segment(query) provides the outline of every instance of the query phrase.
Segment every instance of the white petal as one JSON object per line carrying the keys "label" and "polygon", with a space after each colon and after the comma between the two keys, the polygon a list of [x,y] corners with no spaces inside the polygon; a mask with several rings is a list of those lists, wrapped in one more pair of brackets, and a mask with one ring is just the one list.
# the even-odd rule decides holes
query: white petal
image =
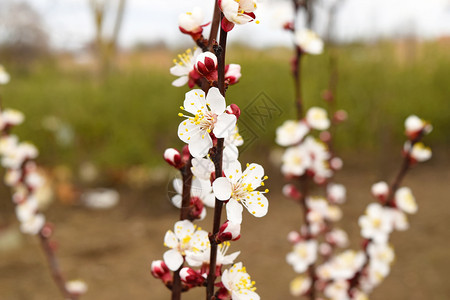
{"label": "white petal", "polygon": [[182,76],[172,82],[172,85],[176,87],[180,87],[185,85],[189,81],[189,77],[187,76]]}
{"label": "white petal", "polygon": [[233,183],[236,183],[242,176],[242,172],[241,165],[239,161],[235,161],[230,163],[227,165],[223,165],[223,168],[226,178]]}
{"label": "white petal", "polygon": [[174,66],[170,69],[170,74],[174,75],[175,76],[183,76],[187,77],[188,74],[190,70],[184,66],[178,65],[178,64]]}
{"label": "white petal", "polygon": [[182,190],[183,184],[181,179],[179,178],[175,178],[173,182],[173,186],[175,190],[178,194],[182,194]]}
{"label": "white petal", "polygon": [[246,169],[243,174],[243,182],[247,184],[251,184],[253,189],[255,189],[261,185],[261,180],[264,175],[264,170],[262,166],[258,164],[254,163],[251,163]]}
{"label": "white petal", "polygon": [[[235,161],[238,160],[239,152],[238,148],[234,145],[229,144],[229,145],[224,148],[223,153],[223,165],[226,166]],[[226,168],[228,167],[224,167],[222,168]]]}
{"label": "white petal", "polygon": [[188,236],[192,235],[195,231],[195,227],[192,222],[191,222],[188,220],[182,220],[184,221],[179,221],[175,223],[174,230],[174,232],[179,241],[180,240],[181,240]]}
{"label": "white petal", "polygon": [[208,196],[207,194],[203,200],[204,205],[208,206],[209,207],[214,208],[215,206],[215,198],[216,200],[214,193],[209,193]]}
{"label": "white petal", "polygon": [[217,114],[222,114],[225,110],[226,106],[225,101],[225,99],[221,94],[218,88],[214,87],[210,88],[206,97],[206,101],[211,111]]}
{"label": "white petal", "polygon": [[171,271],[175,271],[179,269],[183,263],[184,260],[183,257],[178,251],[172,249],[167,251],[166,251],[163,256],[164,261],[167,266]]}
{"label": "white petal", "polygon": [[182,204],[182,196],[178,194],[174,196],[171,199],[172,204],[176,207],[179,208],[181,208]]}
{"label": "white petal", "polygon": [[164,238],[164,242],[165,246],[170,248],[174,248],[178,246],[179,242],[175,234],[170,230],[168,231],[167,231]]}
{"label": "white petal", "polygon": [[200,127],[197,125],[192,121],[188,119],[186,119],[180,123],[178,129],[178,136],[183,142],[188,143],[194,138],[195,138],[200,135]]}
{"label": "white petal", "polygon": [[235,199],[230,199],[228,203],[226,204],[227,218],[229,221],[237,224],[241,224],[242,222],[242,213],[243,209],[242,205],[239,204],[238,201],[234,200]]}
{"label": "white petal", "polygon": [[206,106],[205,93],[200,89],[195,89],[186,93],[184,103],[184,109],[189,112],[193,114],[197,114],[199,110],[202,111],[207,111]]}
{"label": "white petal", "polygon": [[213,130],[214,135],[218,138],[223,138],[227,137],[233,132],[236,125],[236,116],[232,114],[224,113],[217,117],[217,121]]}
{"label": "white petal", "polygon": [[267,199],[264,195],[260,193],[258,196],[258,194],[254,192],[250,197],[250,199],[246,199],[245,204],[246,202],[246,207],[250,213],[256,217],[262,217],[266,215],[267,213],[269,204]]}
{"label": "white petal", "polygon": [[214,166],[213,162],[209,159],[205,158],[193,158],[191,161],[192,165],[191,170],[194,175],[198,178],[202,180],[206,180],[210,181],[211,173],[214,172]]}
{"label": "white petal", "polygon": [[209,150],[213,145],[212,140],[209,134],[205,131],[200,134],[193,136],[189,142],[189,150],[192,156],[195,157],[199,158],[206,156],[207,153],[208,155]]}
{"label": "white petal", "polygon": [[232,299],[241,300],[260,300],[260,296],[256,293],[250,290],[242,289],[239,291],[232,291]]}
{"label": "white petal", "polygon": [[217,199],[224,201],[228,200],[231,196],[232,191],[232,187],[230,182],[227,178],[223,177],[220,177],[215,180],[212,185],[214,194]]}

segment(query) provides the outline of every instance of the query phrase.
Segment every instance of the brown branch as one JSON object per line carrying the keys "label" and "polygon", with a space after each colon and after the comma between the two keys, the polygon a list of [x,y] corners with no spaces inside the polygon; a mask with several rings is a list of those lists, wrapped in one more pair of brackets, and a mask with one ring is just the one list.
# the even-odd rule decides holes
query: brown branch
{"label": "brown branch", "polygon": [[50,269],[52,277],[55,283],[64,297],[66,298],[64,299],[77,300],[78,296],[72,294],[67,290],[66,286],[66,282],[60,270],[59,265],[54,252],[49,242],[49,238],[45,236],[42,231],[38,233],[41,242],[41,246],[45,254],[47,259],[48,265]]}
{"label": "brown branch", "polygon": [[212,50],[212,46],[215,39],[216,40],[217,39],[218,29],[220,25],[221,21],[221,13],[220,8],[218,2],[218,0],[215,0],[215,4],[214,9],[212,22],[211,27],[210,35],[208,41],[208,46],[207,44],[208,49]]}
{"label": "brown branch", "polygon": [[[219,231],[221,223],[221,218],[223,203],[224,202],[216,198],[215,202],[213,230],[210,239],[211,248],[209,270],[207,281],[206,299],[209,300],[214,299],[214,287],[216,276],[216,270],[217,248],[218,244],[215,237]],[[221,28],[220,33],[220,38],[218,64],[218,86],[221,93],[225,98],[225,60],[227,36],[227,32]],[[217,144],[212,156],[215,167],[215,178],[222,177],[222,162],[224,139],[222,138],[217,140]],[[221,18],[223,18],[223,14],[221,14]]]}

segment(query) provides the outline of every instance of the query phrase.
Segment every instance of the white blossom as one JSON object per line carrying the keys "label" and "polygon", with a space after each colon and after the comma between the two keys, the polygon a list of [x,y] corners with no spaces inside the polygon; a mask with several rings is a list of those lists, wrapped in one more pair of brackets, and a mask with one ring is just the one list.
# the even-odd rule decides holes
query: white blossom
{"label": "white blossom", "polygon": [[225,112],[226,107],[224,98],[216,87],[209,89],[207,96],[205,98],[205,94],[201,89],[196,89],[186,93],[184,105],[180,108],[193,116],[184,115],[182,112],[179,115],[187,118],[181,122],[178,128],[178,135],[181,140],[189,145],[189,150],[192,156],[197,157],[201,157],[205,156],[213,145],[212,139],[210,133],[214,134],[216,138],[224,138],[230,135],[234,130],[236,123],[236,117]]}
{"label": "white blossom", "polygon": [[256,189],[261,186],[264,186],[264,180],[269,177],[264,176],[264,170],[262,166],[254,163],[248,164],[246,170],[242,173],[241,164],[237,161],[224,168],[225,177],[217,178],[213,183],[213,190],[217,199],[224,201],[229,200],[226,205],[227,218],[230,221],[237,224],[241,224],[242,220],[243,205],[254,217],[264,217],[267,213],[269,204],[267,199],[263,194],[268,192],[268,188],[264,191],[257,191]]}
{"label": "white blossom", "polygon": [[223,272],[222,277],[222,283],[229,292],[232,300],[259,300],[260,296],[255,292],[256,288],[254,286],[256,282],[252,281],[250,275],[246,272],[246,268],[239,262]]}
{"label": "white blossom", "polygon": [[299,47],[300,47],[302,51],[309,54],[316,55],[321,54],[323,51],[324,43],[316,33],[308,29],[300,29],[302,30],[297,30],[295,34],[295,44]]}
{"label": "white blossom", "polygon": [[292,252],[288,253],[286,257],[287,262],[293,266],[295,272],[302,273],[306,271],[308,267],[316,261],[317,257],[318,248],[318,244],[316,240],[308,240],[306,241],[302,241],[295,244]]}
{"label": "white blossom", "polygon": [[289,146],[294,145],[298,143],[307,135],[309,131],[309,127],[307,126],[305,122],[301,121],[287,120],[281,126],[277,128],[276,133],[276,143],[281,146]]}

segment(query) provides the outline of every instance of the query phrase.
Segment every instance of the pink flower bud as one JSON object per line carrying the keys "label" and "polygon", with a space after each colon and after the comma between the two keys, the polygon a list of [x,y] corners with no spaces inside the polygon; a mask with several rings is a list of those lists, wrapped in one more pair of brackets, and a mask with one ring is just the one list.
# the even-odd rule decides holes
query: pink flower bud
{"label": "pink flower bud", "polygon": [[190,285],[195,286],[202,286],[205,280],[206,279],[194,270],[188,267],[185,267],[180,270],[180,277],[182,281]]}
{"label": "pink flower bud", "polygon": [[287,22],[283,25],[283,29],[290,31],[294,31],[295,29],[294,22]]}
{"label": "pink flower bud", "polygon": [[238,64],[230,64],[225,66],[225,80],[227,80],[230,85],[236,84],[238,82],[242,75],[241,74],[241,66]]}
{"label": "pink flower bud", "polygon": [[330,167],[334,170],[339,170],[343,167],[343,163],[342,159],[338,157],[335,157],[330,160]]}
{"label": "pink flower bud", "polygon": [[334,100],[334,96],[332,92],[330,90],[327,90],[323,91],[321,95],[324,100],[328,102],[332,102]]}
{"label": "pink flower bud", "polygon": [[301,241],[302,238],[299,232],[295,231],[290,231],[292,232],[289,232],[287,237],[288,241],[294,244],[295,244]]}
{"label": "pink flower bud", "polygon": [[228,241],[232,240],[233,241],[237,241],[240,237],[241,224],[236,224],[229,221],[226,221],[220,228],[217,236],[217,240],[221,242]]}
{"label": "pink flower bud", "polygon": [[298,200],[301,198],[301,194],[296,187],[292,184],[287,184],[283,187],[282,191],[283,195],[290,198],[294,200]]}
{"label": "pink flower bud", "polygon": [[169,269],[165,263],[161,260],[157,260],[152,262],[151,267],[151,274],[156,278],[160,279],[166,284],[171,281],[172,281],[172,275]]}
{"label": "pink flower bud", "polygon": [[183,164],[181,158],[179,151],[173,148],[167,148],[164,153],[164,157],[165,161],[174,167],[178,169],[182,167]]}
{"label": "pink flower bud", "polygon": [[319,136],[320,140],[324,142],[324,143],[328,143],[331,139],[331,135],[329,131],[322,131]]}
{"label": "pink flower bud", "polygon": [[323,256],[327,256],[331,255],[333,249],[332,248],[329,243],[321,243],[319,246],[319,253]]}
{"label": "pink flower bud", "polygon": [[382,181],[372,185],[371,190],[373,196],[377,198],[382,202],[384,202],[386,199],[389,193],[389,187],[387,183]]}
{"label": "pink flower bud", "polygon": [[194,65],[195,70],[201,75],[205,77],[207,79],[211,81],[217,80],[217,68],[218,64],[217,57],[211,52],[204,52],[198,56]]}
{"label": "pink flower bud", "polygon": [[339,110],[335,112],[333,118],[336,123],[340,123],[346,120],[347,120],[348,116],[347,112],[344,110]]}
{"label": "pink flower bud", "polygon": [[236,117],[236,119],[239,119],[241,112],[239,107],[235,104],[231,104],[227,107],[226,112],[226,113],[230,114],[234,114]]}

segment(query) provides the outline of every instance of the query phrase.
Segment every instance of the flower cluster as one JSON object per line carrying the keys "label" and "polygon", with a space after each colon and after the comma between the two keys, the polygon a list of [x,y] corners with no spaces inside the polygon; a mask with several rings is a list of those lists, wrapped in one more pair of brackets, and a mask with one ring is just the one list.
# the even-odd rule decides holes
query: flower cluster
{"label": "flower cluster", "polygon": [[[17,135],[11,134],[12,129],[24,121],[24,115],[16,110],[7,108],[5,109],[0,109],[0,164],[6,170],[4,180],[5,184],[12,189],[12,200],[15,205],[15,211],[17,218],[20,223],[20,229],[22,233],[32,235],[39,235],[42,242],[41,244],[48,257],[52,260],[49,264],[54,274],[62,279],[55,280],[56,283],[63,292],[65,297],[69,299],[76,299],[87,291],[87,286],[83,281],[79,280],[65,282],[61,275],[56,263],[56,259],[52,248],[48,242],[53,232],[53,226],[46,223],[45,216],[40,211],[40,206],[45,200],[44,192],[46,180],[35,161],[38,155],[38,149],[31,143],[20,141]],[[6,84],[10,81],[10,76],[0,64],[0,84]]]}
{"label": "flower cluster", "polygon": [[[163,244],[170,249],[165,252],[162,260],[153,261],[151,269],[153,276],[161,280],[172,292],[173,299],[179,299],[178,293],[195,287],[206,286],[208,300],[214,296],[218,299],[259,299],[249,275],[241,263],[234,264],[230,269],[223,271],[223,266],[232,265],[241,251],[227,254],[232,242],[239,239],[243,218],[242,213],[245,208],[254,217],[261,217],[267,214],[269,204],[265,194],[269,191],[264,187],[266,178],[262,165],[248,162],[244,171],[239,160],[239,148],[243,143],[237,124],[241,113],[239,107],[234,104],[226,105],[225,92],[231,85],[238,83],[241,77],[241,67],[236,64],[225,64],[225,50],[227,33],[237,24],[243,24],[254,20],[257,5],[255,0],[221,0],[216,3],[215,13],[212,22],[204,22],[203,12],[198,8],[179,16],[179,28],[182,33],[190,35],[198,47],[178,56],[169,72],[178,77],[172,84],[179,87],[187,84],[191,90],[186,93],[178,115],[182,118],[178,128],[178,138],[186,144],[181,152],[173,148],[167,149],[164,154],[164,159],[172,166],[180,171],[181,177],[174,180],[173,184],[175,192],[171,197],[172,204],[180,210],[180,221],[176,222],[173,230],[167,231]],[[192,222],[214,216],[212,233],[208,233]],[[208,40],[203,35],[203,28],[211,24],[211,32]],[[219,218],[224,205],[226,210],[227,219],[223,224]],[[213,214],[207,213],[207,206],[215,210]],[[217,32],[220,28],[220,43],[217,44]],[[215,282],[220,275],[221,281]],[[220,288],[214,293],[215,286]]]}

